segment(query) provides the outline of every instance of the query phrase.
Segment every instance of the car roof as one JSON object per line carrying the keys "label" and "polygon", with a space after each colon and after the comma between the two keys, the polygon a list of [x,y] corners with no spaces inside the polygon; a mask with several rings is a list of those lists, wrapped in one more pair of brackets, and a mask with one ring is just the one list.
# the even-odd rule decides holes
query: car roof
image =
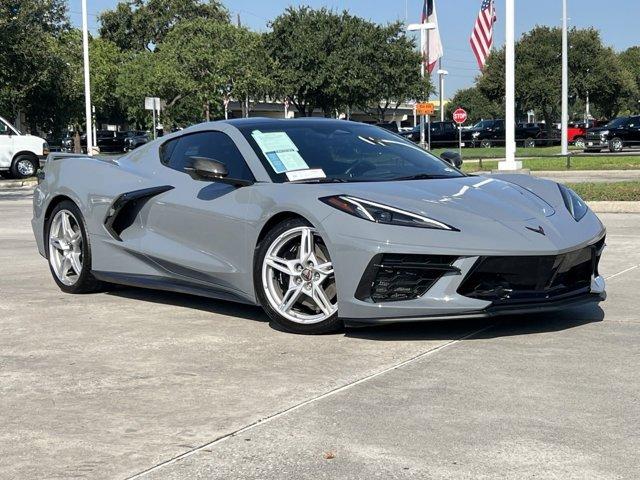
{"label": "car roof", "polygon": [[[232,125],[238,128],[243,127],[254,128],[258,128],[261,126],[273,126],[280,125],[284,127],[289,126],[293,126],[303,124],[316,124],[332,122],[337,123],[343,123],[348,120],[333,119],[321,117],[302,117],[290,119],[283,119],[264,117],[253,117],[249,118],[222,120],[210,123],[224,123]],[[361,122],[352,122],[356,124]]]}

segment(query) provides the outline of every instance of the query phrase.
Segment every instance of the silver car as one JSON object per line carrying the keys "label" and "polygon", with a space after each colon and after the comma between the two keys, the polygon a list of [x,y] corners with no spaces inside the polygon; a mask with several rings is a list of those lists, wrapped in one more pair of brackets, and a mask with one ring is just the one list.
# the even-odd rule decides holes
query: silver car
{"label": "silver car", "polygon": [[553,182],[524,175],[472,176],[461,173],[456,155],[447,156],[448,162],[379,127],[339,120],[317,119],[278,120],[253,118],[200,124],[153,141],[118,159],[52,154],[44,166],[44,176],[35,190],[33,228],[40,253],[48,260],[54,280],[65,293],[92,292],[116,284],[167,290],[260,305],[278,328],[297,333],[325,333],[347,326],[388,322],[477,317],[558,309],[605,299],[604,281],[597,269],[605,243],[605,228],[574,191]]}

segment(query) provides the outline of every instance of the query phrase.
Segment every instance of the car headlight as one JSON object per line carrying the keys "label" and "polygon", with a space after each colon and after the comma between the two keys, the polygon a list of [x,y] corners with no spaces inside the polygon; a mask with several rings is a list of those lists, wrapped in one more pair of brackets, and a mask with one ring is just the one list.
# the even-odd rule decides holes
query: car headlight
{"label": "car headlight", "polygon": [[444,223],[425,216],[392,207],[363,199],[346,195],[335,195],[318,199],[333,207],[346,213],[372,222],[391,225],[415,227],[444,230],[453,231],[460,231],[457,229]]}
{"label": "car headlight", "polygon": [[571,189],[562,184],[558,184],[564,203],[567,209],[571,214],[576,221],[580,220],[587,214],[588,208],[584,201],[580,197],[580,196]]}
{"label": "car headlight", "polygon": [[600,136],[604,137],[605,136],[609,135],[609,130],[605,130],[600,132]]}

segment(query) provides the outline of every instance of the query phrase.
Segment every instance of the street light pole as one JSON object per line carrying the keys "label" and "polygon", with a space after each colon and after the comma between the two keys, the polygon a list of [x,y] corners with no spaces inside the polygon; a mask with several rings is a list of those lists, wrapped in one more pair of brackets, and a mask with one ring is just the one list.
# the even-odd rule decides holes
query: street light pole
{"label": "street light pole", "polygon": [[517,170],[522,168],[522,162],[515,160],[515,152],[516,148],[515,139],[515,21],[514,0],[506,0],[505,17],[505,100],[506,107],[505,124],[505,130],[506,136],[505,141],[506,153],[504,161],[499,162],[498,167],[499,170]]}
{"label": "street light pole", "polygon": [[440,115],[440,121],[444,123],[445,116],[445,112],[443,103],[444,101],[444,76],[448,75],[448,71],[441,68],[437,72],[439,76],[439,93]]}
{"label": "street light pole", "polygon": [[568,36],[567,13],[567,0],[563,0],[562,36],[562,97],[561,126],[561,155],[568,155],[568,87]]}
{"label": "street light pole", "polygon": [[82,25],[83,47],[84,80],[85,98],[85,111],[86,123],[85,130],[86,136],[87,154],[91,156],[93,152],[93,139],[92,116],[89,69],[89,57],[88,34],[87,7],[86,0],[82,0]]}

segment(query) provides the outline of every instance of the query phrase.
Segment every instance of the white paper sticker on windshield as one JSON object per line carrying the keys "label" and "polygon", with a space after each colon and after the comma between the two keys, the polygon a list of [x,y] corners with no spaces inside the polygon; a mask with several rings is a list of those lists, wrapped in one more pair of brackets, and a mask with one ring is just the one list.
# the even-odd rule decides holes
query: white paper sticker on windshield
{"label": "white paper sticker on windshield", "polygon": [[298,170],[285,172],[289,181],[297,181],[302,180],[322,178],[326,178],[325,172],[321,169],[308,169],[304,170]]}
{"label": "white paper sticker on windshield", "polygon": [[308,169],[308,165],[299,153],[297,147],[285,132],[270,132],[264,133],[254,129],[252,136],[276,173],[281,173],[294,170]]}

